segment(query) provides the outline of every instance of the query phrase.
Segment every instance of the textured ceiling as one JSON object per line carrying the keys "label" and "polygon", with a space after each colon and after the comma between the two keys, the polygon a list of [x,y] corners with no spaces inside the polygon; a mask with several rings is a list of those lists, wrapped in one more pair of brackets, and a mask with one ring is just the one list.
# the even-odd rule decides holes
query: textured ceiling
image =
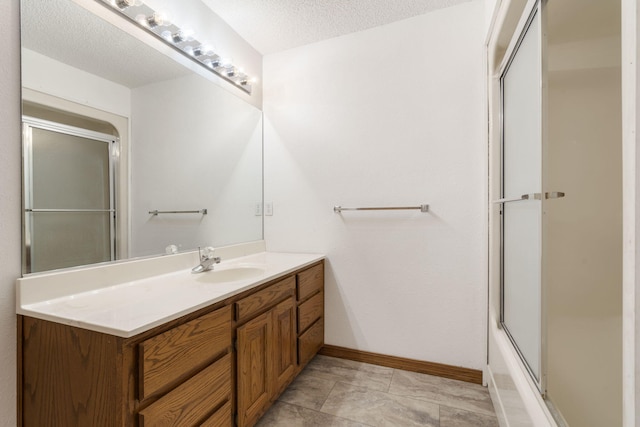
{"label": "textured ceiling", "polygon": [[188,69],[94,15],[71,1],[31,0],[21,2],[21,18],[22,46],[67,64],[131,88],[142,86],[154,82],[166,80],[191,73]]}
{"label": "textured ceiling", "polygon": [[435,10],[467,2],[472,0],[201,0],[208,6],[263,55],[375,27],[426,13]]}

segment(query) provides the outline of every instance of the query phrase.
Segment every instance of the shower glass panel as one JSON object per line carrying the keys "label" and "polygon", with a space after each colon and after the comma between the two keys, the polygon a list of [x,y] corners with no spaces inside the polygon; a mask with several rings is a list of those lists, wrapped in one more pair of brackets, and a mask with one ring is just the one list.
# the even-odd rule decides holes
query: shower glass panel
{"label": "shower glass panel", "polygon": [[622,426],[622,247],[622,110],[620,22],[621,12],[619,1],[586,2],[579,0],[548,1],[547,51],[548,151],[544,177],[549,195],[560,190],[566,197],[547,200],[544,211],[543,243],[543,280],[545,292],[546,350],[546,400],[558,419],[564,420],[567,425],[585,427]]}
{"label": "shower glass panel", "polygon": [[23,134],[25,151],[24,155],[25,253],[24,273],[30,273],[113,260],[115,255],[114,210],[112,146],[116,141],[115,137],[81,129],[36,119],[23,118]]}
{"label": "shower glass panel", "polygon": [[540,386],[542,363],[541,340],[541,278],[542,178],[542,99],[541,84],[542,80],[540,14],[536,7],[526,24],[501,77],[503,110],[502,163],[503,168],[502,187],[502,224],[502,324],[529,370]]}

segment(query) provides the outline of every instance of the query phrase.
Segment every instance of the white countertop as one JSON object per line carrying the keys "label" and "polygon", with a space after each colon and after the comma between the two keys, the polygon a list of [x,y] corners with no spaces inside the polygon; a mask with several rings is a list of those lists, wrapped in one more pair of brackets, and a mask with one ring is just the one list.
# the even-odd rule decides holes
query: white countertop
{"label": "white countertop", "polygon": [[[220,264],[216,264],[213,272],[193,274],[190,268],[81,292],[77,292],[47,300],[31,302],[19,299],[17,307],[18,314],[56,322],[127,338],[227,298],[314,263],[324,258],[324,255],[268,252],[261,252],[255,254],[224,260]],[[251,269],[252,277],[240,280],[211,283],[216,270],[220,272],[238,268]]]}

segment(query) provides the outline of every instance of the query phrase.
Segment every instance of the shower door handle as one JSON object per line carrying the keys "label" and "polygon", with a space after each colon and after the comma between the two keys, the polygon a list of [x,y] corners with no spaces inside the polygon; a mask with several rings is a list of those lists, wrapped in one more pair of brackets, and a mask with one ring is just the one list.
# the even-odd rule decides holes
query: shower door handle
{"label": "shower door handle", "polygon": [[545,199],[556,199],[565,197],[565,193],[563,192],[546,192],[545,195]]}
{"label": "shower door handle", "polygon": [[524,194],[519,197],[513,198],[503,198],[493,201],[493,203],[501,203],[516,202],[528,200],[540,200],[542,196],[541,193],[530,193],[528,194]]}

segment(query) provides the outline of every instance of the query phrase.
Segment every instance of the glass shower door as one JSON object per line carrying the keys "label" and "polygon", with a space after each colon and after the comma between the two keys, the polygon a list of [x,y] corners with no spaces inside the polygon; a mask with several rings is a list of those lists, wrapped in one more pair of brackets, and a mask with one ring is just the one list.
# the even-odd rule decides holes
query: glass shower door
{"label": "glass shower door", "polygon": [[115,239],[112,146],[117,139],[113,136],[50,122],[24,117],[23,122],[24,169],[24,273],[29,273],[108,261],[115,259]]}
{"label": "glass shower door", "polygon": [[502,198],[494,202],[501,204],[502,236],[502,274],[501,278],[502,298],[501,323],[541,390],[542,354],[542,279],[541,275],[542,261],[542,158],[543,154],[542,89],[542,66],[541,59],[542,39],[540,6],[536,5],[524,26],[501,77],[502,99]]}

